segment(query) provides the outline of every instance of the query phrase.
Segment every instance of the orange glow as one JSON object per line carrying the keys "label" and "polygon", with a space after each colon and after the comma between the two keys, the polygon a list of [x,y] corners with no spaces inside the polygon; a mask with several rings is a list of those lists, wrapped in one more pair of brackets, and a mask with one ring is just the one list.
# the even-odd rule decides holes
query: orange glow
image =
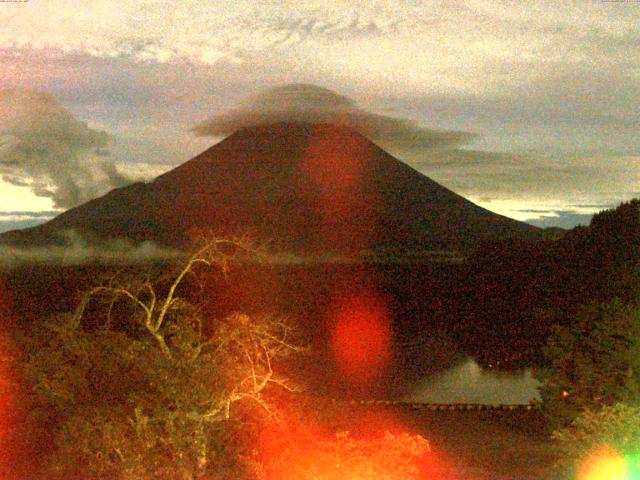
{"label": "orange glow", "polygon": [[16,467],[15,454],[11,439],[14,418],[16,414],[13,395],[10,360],[13,354],[11,343],[11,327],[13,323],[13,316],[10,296],[0,282],[0,479],[13,478],[12,473]]}
{"label": "orange glow", "polygon": [[577,480],[629,480],[626,464],[624,459],[618,452],[607,446],[603,446],[590,453],[578,470]]}
{"label": "orange glow", "polygon": [[10,384],[9,379],[9,344],[8,331],[11,321],[11,310],[8,296],[0,284],[0,444],[8,429],[8,418],[10,411],[10,402],[9,388]]}
{"label": "orange glow", "polygon": [[348,416],[347,425],[340,421],[340,427],[331,429],[309,421],[309,414],[290,415],[278,425],[273,424],[262,433],[258,449],[265,479],[270,480],[376,480],[383,478],[390,480],[409,480],[426,478],[437,480],[444,471],[432,452],[427,439],[409,432],[389,416],[373,412],[352,416],[342,411]]}
{"label": "orange glow", "polygon": [[361,186],[363,172],[369,153],[363,140],[359,136],[346,135],[338,128],[327,125],[315,125],[305,154],[305,165],[311,178],[318,187],[321,193],[327,197],[337,197],[344,201],[349,200],[349,196]]}
{"label": "orange glow", "polygon": [[331,320],[333,327],[331,334],[331,344],[333,355],[340,371],[347,376],[349,381],[357,383],[366,383],[377,377],[388,365],[391,358],[391,331],[389,315],[385,303],[376,295],[366,291],[339,302]]}
{"label": "orange glow", "polygon": [[0,341],[0,365],[0,444],[1,446],[8,429],[8,417],[10,410],[10,404],[9,385],[7,376],[6,355],[4,351],[4,342]]}
{"label": "orange glow", "polygon": [[[347,130],[327,125],[315,125],[304,154],[302,164],[303,174],[307,176],[315,187],[314,202],[321,220],[319,237],[356,252],[366,247],[375,221],[374,214],[376,205],[371,205],[371,191],[364,195],[365,175],[371,154],[368,142],[362,137],[352,134]],[[344,226],[349,226],[350,232],[344,232]],[[326,245],[321,246],[326,249]]]}

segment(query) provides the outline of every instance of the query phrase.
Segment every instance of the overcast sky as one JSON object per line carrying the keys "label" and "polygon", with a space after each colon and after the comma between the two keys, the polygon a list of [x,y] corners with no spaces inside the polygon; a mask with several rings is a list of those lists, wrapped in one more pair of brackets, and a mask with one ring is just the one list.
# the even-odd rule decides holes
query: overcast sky
{"label": "overcast sky", "polygon": [[[257,100],[271,98],[261,92],[283,84],[302,83],[327,88],[354,108],[370,117],[390,119],[397,128],[385,138],[389,151],[429,176],[490,210],[541,224],[568,226],[587,221],[593,212],[640,194],[640,1],[535,0],[526,2],[489,0],[447,1],[228,1],[30,0],[23,3],[0,2],[0,200],[0,228],[22,227],[134,179],[149,178],[186,160],[216,141],[219,130],[208,131],[212,136],[197,136],[194,127],[236,113]],[[406,141],[406,127],[452,140],[445,147]]]}

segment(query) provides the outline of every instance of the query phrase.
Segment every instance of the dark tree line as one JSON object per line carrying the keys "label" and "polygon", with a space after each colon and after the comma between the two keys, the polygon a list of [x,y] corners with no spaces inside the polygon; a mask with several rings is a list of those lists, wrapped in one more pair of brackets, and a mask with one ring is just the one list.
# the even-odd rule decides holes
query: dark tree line
{"label": "dark tree line", "polygon": [[625,304],[635,304],[640,294],[640,200],[632,200],[612,209],[596,214],[588,227],[577,227],[558,239],[534,243],[507,241],[485,244],[469,258],[456,298],[452,300],[450,318],[459,318],[457,336],[484,365],[493,365],[499,363],[506,368],[535,364],[540,365],[543,361],[543,348],[552,326],[570,324],[584,305],[606,302],[618,297]]}

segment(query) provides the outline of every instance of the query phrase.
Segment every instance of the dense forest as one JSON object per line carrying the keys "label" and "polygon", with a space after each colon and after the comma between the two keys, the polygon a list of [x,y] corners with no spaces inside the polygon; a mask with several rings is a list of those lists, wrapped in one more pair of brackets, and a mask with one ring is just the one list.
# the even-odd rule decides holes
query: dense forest
{"label": "dense forest", "polygon": [[[532,243],[508,241],[485,244],[464,262],[270,265],[248,261],[241,255],[229,262],[226,251],[201,249],[186,260],[140,266],[94,265],[72,266],[30,265],[3,272],[0,310],[3,322],[0,396],[4,428],[0,436],[25,461],[12,467],[10,449],[1,458],[9,470],[19,467],[33,476],[35,467],[46,478],[212,478],[218,475],[277,478],[298,468],[302,478],[337,461],[349,463],[352,470],[376,476],[392,473],[391,478],[419,478],[430,446],[423,437],[399,432],[351,437],[348,432],[309,433],[308,420],[316,414],[321,426],[332,416],[315,410],[313,396],[376,398],[400,395],[415,382],[469,355],[487,368],[510,369],[537,366],[542,383],[542,412],[566,459],[584,458],[601,437],[591,426],[603,424],[617,447],[628,449],[627,432],[635,428],[640,368],[636,363],[639,336],[637,252],[640,247],[640,201],[634,200],[596,215],[588,227],[579,227],[554,240]],[[342,299],[357,299],[348,306],[348,315],[386,314],[394,341],[392,351],[372,337],[347,336],[353,347],[385,359],[367,359],[344,370],[336,356],[331,317]],[[267,448],[272,458],[255,457],[264,429],[275,429]],[[291,394],[295,398],[303,388],[312,408],[292,414]],[[383,451],[399,452],[373,470],[368,458]],[[372,369],[378,370],[373,377],[352,381]],[[26,461],[28,455],[43,456],[36,465]],[[575,468],[573,463],[557,464],[565,470]]]}
{"label": "dense forest", "polygon": [[[323,350],[324,319],[336,298],[355,293],[378,296],[383,299],[391,317],[395,337],[399,345],[396,360],[409,379],[434,369],[443,368],[460,355],[471,355],[483,365],[508,369],[541,364],[542,350],[551,325],[569,323],[579,308],[585,304],[601,302],[617,297],[628,303],[635,302],[640,288],[637,253],[640,248],[640,201],[634,200],[595,215],[590,225],[573,229],[559,238],[536,242],[510,241],[486,243],[461,263],[437,262],[409,263],[301,263],[270,265],[259,263],[238,264],[224,276],[211,276],[196,289],[206,288],[210,316],[220,317],[234,311],[261,312],[266,310],[285,315],[300,323],[316,343],[317,350]],[[12,297],[13,310],[23,323],[37,322],[48,314],[72,310],[80,293],[98,279],[121,270],[123,266],[95,265],[69,266],[29,265],[3,273],[4,295]],[[432,357],[423,353],[428,347]]]}
{"label": "dense forest", "polygon": [[640,242],[640,201],[632,200],[610,210],[606,210],[595,215],[589,226],[574,228],[559,239],[535,243],[511,242],[493,243],[479,250],[469,259],[459,295],[461,302],[454,302],[458,315],[469,320],[461,323],[463,331],[459,334],[473,340],[472,350],[484,364],[492,364],[498,361],[506,362],[507,366],[540,364],[543,346],[551,326],[555,324],[565,325],[573,320],[576,313],[583,305],[605,302],[617,297],[626,303],[635,303],[640,292],[640,280],[638,269]]}

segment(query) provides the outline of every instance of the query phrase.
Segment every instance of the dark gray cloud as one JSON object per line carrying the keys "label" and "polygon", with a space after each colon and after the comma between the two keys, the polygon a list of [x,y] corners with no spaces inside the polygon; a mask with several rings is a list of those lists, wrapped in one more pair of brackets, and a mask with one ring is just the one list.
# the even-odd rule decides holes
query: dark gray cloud
{"label": "dark gray cloud", "polygon": [[416,152],[415,158],[411,158],[413,164],[419,166],[423,166],[427,165],[441,168],[453,166],[457,168],[474,167],[482,165],[508,168],[520,166],[531,162],[527,155],[502,152],[497,152],[467,149],[453,148],[436,151],[428,151]]}
{"label": "dark gray cloud", "polygon": [[[393,105],[412,117],[420,118],[427,115],[438,119],[439,125],[452,129],[470,128],[478,134],[473,144],[475,148],[503,151],[518,151],[535,148],[547,151],[566,151],[585,150],[615,152],[622,154],[638,154],[640,150],[640,138],[636,133],[640,127],[640,113],[636,107],[636,100],[640,95],[640,77],[637,69],[595,68],[591,65],[554,64],[552,71],[546,71],[547,66],[540,67],[546,75],[521,85],[507,85],[499,92],[455,93],[423,93],[380,99],[378,104]],[[618,58],[623,58],[623,52],[612,52]]]}
{"label": "dark gray cloud", "polygon": [[634,197],[640,185],[640,157],[598,152],[554,152],[531,151],[522,153],[512,153],[456,149],[449,149],[444,151],[428,152],[412,163],[424,173],[460,193],[482,199],[554,200],[564,204],[563,210],[575,209],[582,205],[604,206]]}
{"label": "dark gray cloud", "polygon": [[87,124],[76,119],[49,94],[23,89],[0,89],[0,172],[4,181],[17,186],[29,186],[37,196],[50,197],[56,207],[67,208],[75,206],[114,188],[130,183],[130,179],[118,171],[113,160],[103,154],[109,145],[110,137],[106,132],[90,128]]}
{"label": "dark gray cloud", "polygon": [[[622,201],[639,188],[640,118],[635,101],[640,94],[637,50],[639,9],[624,3],[574,2],[551,5],[547,2],[498,2],[500,9],[483,0],[467,2],[408,2],[387,7],[356,5],[348,15],[334,9],[329,13],[303,7],[263,8],[251,1],[240,24],[227,17],[214,25],[209,14],[195,20],[186,4],[179,7],[189,12],[191,31],[164,36],[177,25],[169,20],[176,10],[172,8],[153,19],[164,27],[142,32],[137,24],[109,21],[90,50],[86,40],[96,32],[75,32],[81,47],[69,49],[68,18],[53,28],[62,32],[58,43],[34,32],[31,42],[5,42],[0,50],[0,85],[50,90],[75,116],[100,122],[100,127],[118,136],[118,142],[109,148],[120,163],[142,161],[175,165],[204,149],[212,140],[188,134],[188,128],[215,112],[230,112],[243,96],[270,86],[294,82],[318,83],[357,99],[362,109],[432,127],[436,131],[472,131],[478,135],[462,143],[475,151],[462,150],[454,143],[445,148],[407,149],[405,141],[383,145],[387,150],[459,193],[490,201],[518,199],[520,206],[548,201],[555,211],[570,210],[573,203],[599,204]],[[10,20],[16,30],[0,34],[12,39],[25,28],[24,18]],[[107,45],[108,56],[95,55],[100,43],[113,35],[116,43]],[[44,16],[30,15],[50,26],[57,9]],[[125,24],[135,38],[121,34]],[[411,19],[420,17],[421,26],[411,25]],[[108,21],[100,16],[91,26]],[[35,48],[46,39],[47,49]],[[247,33],[226,35],[231,30]]]}
{"label": "dark gray cloud", "polygon": [[289,84],[266,90],[243,101],[238,107],[203,122],[194,128],[194,132],[201,136],[223,137],[232,133],[240,128],[289,122],[337,124],[351,128],[365,135],[393,152],[400,151],[409,156],[432,149],[449,148],[468,142],[473,136],[467,132],[430,129],[410,120],[368,112],[360,107],[351,99],[328,89],[308,84]]}
{"label": "dark gray cloud", "polygon": [[[119,167],[124,163],[136,163],[177,164],[194,156],[211,144],[211,139],[195,137],[190,131],[194,124],[210,116],[212,111],[223,111],[261,82],[269,82],[268,75],[257,76],[242,66],[221,61],[215,65],[200,65],[187,62],[170,63],[138,62],[127,56],[104,58],[79,53],[65,54],[57,50],[35,51],[27,49],[0,49],[0,84],[12,88],[21,89],[27,86],[32,89],[49,92],[75,116],[97,122],[114,137],[108,148]],[[257,58],[251,65],[259,70],[260,64]]]}

